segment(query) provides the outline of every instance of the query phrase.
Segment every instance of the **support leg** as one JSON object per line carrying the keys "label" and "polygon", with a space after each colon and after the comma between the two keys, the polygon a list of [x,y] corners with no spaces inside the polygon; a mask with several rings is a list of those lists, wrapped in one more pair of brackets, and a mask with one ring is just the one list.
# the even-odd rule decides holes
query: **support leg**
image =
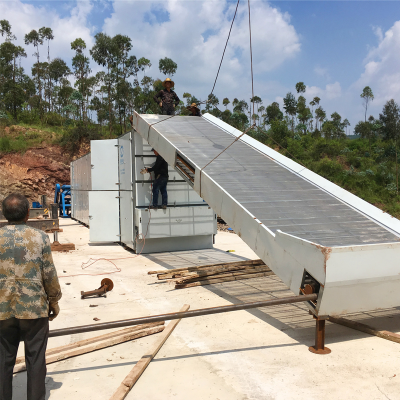
{"label": "support leg", "polygon": [[317,318],[314,317],[316,321],[315,340],[315,346],[313,346],[309,347],[309,351],[310,351],[316,354],[327,354],[331,353],[331,350],[324,345],[325,337],[325,319],[321,319]]}

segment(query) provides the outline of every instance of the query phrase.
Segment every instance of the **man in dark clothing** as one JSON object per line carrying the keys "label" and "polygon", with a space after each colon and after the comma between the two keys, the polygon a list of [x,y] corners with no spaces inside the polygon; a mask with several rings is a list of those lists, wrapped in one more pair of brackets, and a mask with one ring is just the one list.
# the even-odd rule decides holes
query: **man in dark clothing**
{"label": "man in dark clothing", "polygon": [[149,173],[154,171],[155,179],[153,185],[153,204],[149,208],[158,209],[158,196],[160,190],[162,199],[162,208],[166,209],[168,204],[167,189],[166,190],[168,179],[168,165],[166,161],[160,156],[158,152],[153,149],[154,154],[157,156],[156,161],[153,167],[144,169]]}
{"label": "man in dark clothing", "polygon": [[187,107],[190,113],[189,116],[196,116],[200,117],[201,115],[200,110],[197,106],[196,103],[192,103],[191,105]]}
{"label": "man in dark clothing", "polygon": [[8,196],[3,202],[3,213],[9,224],[0,229],[0,380],[0,400],[12,400],[12,388],[13,370],[20,341],[24,341],[25,347],[25,358],[27,373],[27,400],[45,400],[46,390],[45,386],[46,368],[45,354],[49,330],[49,322],[57,316],[60,310],[58,304],[62,295],[55,267],[53,263],[49,238],[44,232],[26,225],[29,215],[29,202],[23,195],[15,193]]}
{"label": "man in dark clothing", "polygon": [[154,97],[154,100],[158,103],[162,110],[162,115],[174,115],[175,111],[175,107],[179,104],[180,100],[176,93],[172,90],[170,90],[174,87],[174,83],[169,77],[162,83],[165,88],[157,93]]}

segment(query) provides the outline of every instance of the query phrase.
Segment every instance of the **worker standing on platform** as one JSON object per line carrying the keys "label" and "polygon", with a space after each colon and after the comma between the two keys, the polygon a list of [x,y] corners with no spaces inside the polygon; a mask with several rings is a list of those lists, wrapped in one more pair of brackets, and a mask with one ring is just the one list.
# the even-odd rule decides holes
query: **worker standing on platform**
{"label": "worker standing on platform", "polygon": [[8,221],[8,225],[0,229],[0,400],[12,400],[12,390],[13,370],[20,340],[25,342],[25,358],[27,373],[27,400],[44,400],[46,395],[45,381],[46,373],[46,362],[45,355],[49,331],[49,321],[53,320],[60,312],[58,302],[62,295],[55,267],[53,263],[49,238],[43,231],[29,227],[26,223],[29,217],[29,202],[23,195],[15,193],[9,195],[2,203],[4,216]]}
{"label": "worker standing on platform", "polygon": [[187,108],[190,112],[189,116],[199,116],[200,118],[201,114],[200,109],[198,108],[196,103],[192,103],[189,107],[188,105]]}
{"label": "worker standing on platform", "polygon": [[168,165],[166,161],[162,158],[156,150],[152,149],[152,150],[157,157],[154,166],[150,168],[146,168],[145,171],[149,173],[154,172],[155,179],[153,183],[152,198],[152,205],[148,208],[154,209],[158,209],[158,199],[159,191],[161,192],[162,200],[162,208],[166,210],[168,203],[167,189],[168,177]]}
{"label": "worker standing on platform", "polygon": [[161,90],[154,96],[154,100],[158,103],[162,110],[162,115],[174,115],[175,111],[175,107],[179,105],[180,100],[176,93],[172,89],[174,86],[174,82],[168,77],[162,84],[165,89]]}

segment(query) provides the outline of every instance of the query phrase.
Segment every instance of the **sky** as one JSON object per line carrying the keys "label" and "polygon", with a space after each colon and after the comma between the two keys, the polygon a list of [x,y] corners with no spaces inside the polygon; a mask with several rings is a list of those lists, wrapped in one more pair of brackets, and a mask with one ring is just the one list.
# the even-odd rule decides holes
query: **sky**
{"label": "sky", "polygon": [[[264,107],[277,100],[282,106],[282,99],[289,92],[295,93],[295,84],[301,80],[307,87],[305,95],[308,103],[316,96],[321,98],[321,104],[329,117],[334,111],[349,120],[353,129],[357,122],[364,119],[364,110],[360,94],[365,86],[371,87],[375,97],[367,113],[378,117],[386,101],[393,99],[400,103],[400,1],[276,1],[250,0],[251,8],[254,84],[254,94],[262,98]],[[123,34],[132,38],[132,54],[150,59],[153,65],[147,73],[154,78],[166,78],[158,70],[159,58],[169,57],[179,65],[174,77],[176,93],[181,97],[185,91],[201,99],[206,99],[212,88],[221,58],[236,5],[236,0],[188,0],[140,1],[127,0],[43,1],[0,0],[0,19],[9,19],[18,44],[25,46],[23,42],[24,34],[44,26],[52,28],[55,38],[50,44],[50,58],[60,57],[69,62],[74,55],[69,43],[79,37],[86,41],[87,50],[93,46],[95,33],[104,32],[110,35]],[[224,97],[249,100],[251,96],[250,60],[247,0],[240,0],[238,11],[214,93],[221,102]],[[31,55],[21,63],[29,73],[34,59]],[[95,74],[100,68],[92,60],[91,67]],[[27,50],[29,56],[34,50],[31,45]],[[44,59],[46,51],[44,45],[41,53]]]}

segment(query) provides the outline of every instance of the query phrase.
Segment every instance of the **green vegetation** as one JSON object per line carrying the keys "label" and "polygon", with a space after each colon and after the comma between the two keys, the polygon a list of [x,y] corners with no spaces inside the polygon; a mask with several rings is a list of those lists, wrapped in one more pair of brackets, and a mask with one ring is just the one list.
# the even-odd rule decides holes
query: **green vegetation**
{"label": "green vegetation", "polygon": [[[59,143],[70,153],[76,153],[82,144],[91,139],[96,139],[117,137],[129,128],[129,117],[134,110],[140,113],[160,113],[160,108],[152,98],[162,87],[161,79],[148,76],[153,63],[145,57],[138,58],[132,54],[132,43],[129,37],[122,35],[109,36],[104,33],[96,33],[94,46],[87,50],[85,41],[78,37],[70,44],[75,56],[68,62],[59,58],[50,59],[50,42],[54,39],[52,29],[44,27],[25,34],[25,45],[32,48],[25,49],[12,43],[16,39],[7,20],[0,20],[0,33],[4,40],[0,45],[0,153],[22,152],[31,147],[51,143]],[[323,99],[316,97],[307,100],[307,87],[304,82],[297,82],[294,94],[290,92],[284,97],[282,111],[277,101],[265,106],[260,96],[253,96],[249,104],[244,100],[223,98],[221,106],[218,98],[212,93],[204,103],[189,92],[183,93],[182,100],[176,110],[176,115],[188,115],[186,107],[192,103],[201,104],[202,112],[208,112],[242,131],[247,130],[250,135],[364,199],[378,206],[395,216],[400,217],[399,188],[399,168],[400,108],[394,100],[387,101],[380,116],[367,118],[369,104],[375,99],[371,87],[365,87],[360,95],[365,111],[365,120],[357,123],[352,133],[349,121],[336,112],[329,113],[322,107]],[[174,61],[166,57],[159,60],[158,69],[160,73],[173,77],[178,67]],[[29,77],[20,65],[20,60],[32,51],[33,45],[35,61]],[[90,66],[90,56],[102,69],[93,76]],[[45,61],[41,57],[46,44],[47,56]]]}

